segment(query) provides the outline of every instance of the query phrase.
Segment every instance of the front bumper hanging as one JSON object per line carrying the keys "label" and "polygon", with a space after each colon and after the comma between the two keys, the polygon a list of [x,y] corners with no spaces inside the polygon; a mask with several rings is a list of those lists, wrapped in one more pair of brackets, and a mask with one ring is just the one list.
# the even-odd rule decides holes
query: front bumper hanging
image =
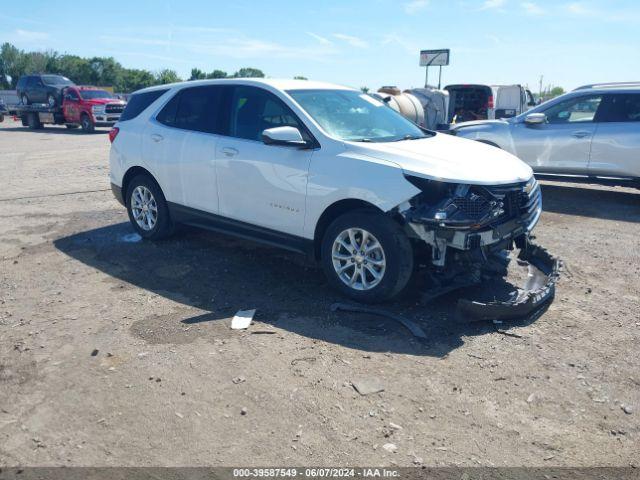
{"label": "front bumper hanging", "polygon": [[553,299],[555,292],[555,286],[560,274],[561,262],[558,258],[553,256],[545,249],[533,243],[527,239],[517,258],[528,266],[528,277],[524,287],[517,290],[510,300],[502,301],[483,302],[466,299],[459,299],[457,305],[459,315],[480,320],[503,320],[527,317]]}

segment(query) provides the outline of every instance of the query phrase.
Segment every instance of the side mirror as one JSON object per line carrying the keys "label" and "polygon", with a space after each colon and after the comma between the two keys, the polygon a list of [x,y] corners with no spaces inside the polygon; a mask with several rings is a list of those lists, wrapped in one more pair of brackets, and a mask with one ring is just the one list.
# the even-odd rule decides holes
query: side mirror
{"label": "side mirror", "polygon": [[543,113],[532,113],[525,116],[524,122],[528,125],[538,125],[543,124],[547,122],[547,118],[545,114]]}
{"label": "side mirror", "polygon": [[304,147],[308,144],[303,138],[300,132],[297,128],[289,126],[284,126],[282,127],[278,127],[267,129],[262,132],[262,141],[268,145],[274,145],[298,147]]}

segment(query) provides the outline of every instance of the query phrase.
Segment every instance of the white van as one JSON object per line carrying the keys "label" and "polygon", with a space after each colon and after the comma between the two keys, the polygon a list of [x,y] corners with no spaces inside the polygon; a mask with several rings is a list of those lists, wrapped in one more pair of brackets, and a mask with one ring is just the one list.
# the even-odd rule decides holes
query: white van
{"label": "white van", "polygon": [[535,105],[532,93],[521,85],[491,85],[469,84],[446,85],[445,89],[449,94],[448,123],[458,123],[477,120],[491,120],[505,118],[511,118],[524,112]]}

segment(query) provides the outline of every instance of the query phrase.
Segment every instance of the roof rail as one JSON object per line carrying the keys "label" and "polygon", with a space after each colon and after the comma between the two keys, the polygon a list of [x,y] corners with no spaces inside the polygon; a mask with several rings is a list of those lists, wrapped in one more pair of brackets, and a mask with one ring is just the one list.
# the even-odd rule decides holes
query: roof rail
{"label": "roof rail", "polygon": [[632,87],[636,87],[640,86],[640,81],[634,81],[630,82],[619,82],[601,83],[584,85],[574,89],[574,91],[579,90],[591,89],[596,88],[619,88]]}

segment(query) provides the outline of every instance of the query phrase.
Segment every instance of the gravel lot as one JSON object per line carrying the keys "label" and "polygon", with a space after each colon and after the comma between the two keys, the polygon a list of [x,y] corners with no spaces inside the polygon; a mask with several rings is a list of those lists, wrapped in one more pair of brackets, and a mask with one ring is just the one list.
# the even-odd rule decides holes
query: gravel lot
{"label": "gravel lot", "polygon": [[[341,298],[329,290],[320,271],[300,256],[212,233],[187,230],[163,243],[132,242],[125,210],[113,199],[108,182],[108,140],[105,131],[91,135],[52,126],[33,133],[8,120],[0,125],[0,359],[0,466],[19,465],[169,465],[354,465],[629,466],[640,459],[640,192],[631,189],[544,183],[545,211],[536,232],[539,242],[566,262],[554,302],[539,318],[503,325],[517,337],[498,333],[493,324],[473,322],[454,316],[455,292],[425,307],[417,295],[385,308],[418,321],[430,339],[421,344],[395,322],[374,316],[330,312],[329,306]],[[230,331],[230,318],[238,309],[257,308],[256,321],[247,332]],[[385,391],[361,396],[351,384],[360,381],[379,382]]]}

